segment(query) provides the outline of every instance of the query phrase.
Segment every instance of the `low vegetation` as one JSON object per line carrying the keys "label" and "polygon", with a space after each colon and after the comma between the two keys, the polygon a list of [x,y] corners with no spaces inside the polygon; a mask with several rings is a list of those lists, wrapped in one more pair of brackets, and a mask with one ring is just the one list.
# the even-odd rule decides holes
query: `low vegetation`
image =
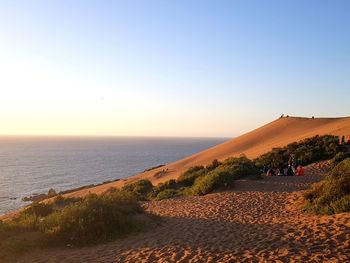
{"label": "low vegetation", "polygon": [[271,151],[267,153],[262,155],[255,160],[255,164],[259,167],[267,166],[280,167],[281,165],[285,167],[287,166],[290,154],[294,154],[296,157],[296,163],[302,165],[307,165],[315,162],[324,160],[328,160],[332,158],[337,154],[336,150],[339,140],[338,136],[327,135],[322,136],[316,136],[302,140],[299,142],[295,142],[281,148],[275,148]]}
{"label": "low vegetation", "polygon": [[325,180],[315,185],[313,189],[307,192],[304,196],[307,201],[307,205],[303,208],[307,211],[315,212],[321,214],[332,214],[346,212],[350,212],[350,159],[348,158],[339,163],[337,166],[335,166],[325,179]]}
{"label": "low vegetation", "polygon": [[66,199],[59,195],[52,203],[35,203],[30,206],[19,214],[19,216],[8,222],[0,222],[0,257],[5,259],[15,255],[16,253],[23,252],[35,247],[55,245],[64,245],[79,246],[108,241],[124,235],[142,228],[143,222],[139,216],[143,211],[137,199],[137,195],[129,191],[115,189],[100,195],[91,194],[83,198],[74,198]]}
{"label": "low vegetation", "polygon": [[98,196],[94,194],[89,195],[81,201],[75,203],[67,206],[60,210],[53,212],[44,219],[40,225],[40,229],[45,235],[50,242],[59,243],[68,243],[76,245],[83,245],[102,242],[110,240],[121,235],[126,234],[134,230],[138,227],[136,222],[132,217],[137,213],[142,211],[134,195],[125,191],[116,191],[114,192]]}
{"label": "low vegetation", "polygon": [[234,184],[234,180],[242,178],[258,179],[260,176],[260,172],[253,162],[245,157],[239,158],[229,158],[222,163],[216,160],[207,166],[197,166],[190,168],[175,180],[173,179],[153,187],[149,180],[141,180],[123,187],[123,191],[129,191],[135,194],[140,201],[151,200],[160,200],[179,196],[190,195],[204,195],[219,189],[228,189],[232,188]]}
{"label": "low vegetation", "polygon": [[336,154],[331,160],[331,168],[333,168],[339,164],[339,163],[348,158],[350,158],[350,153],[348,152],[340,152]]}

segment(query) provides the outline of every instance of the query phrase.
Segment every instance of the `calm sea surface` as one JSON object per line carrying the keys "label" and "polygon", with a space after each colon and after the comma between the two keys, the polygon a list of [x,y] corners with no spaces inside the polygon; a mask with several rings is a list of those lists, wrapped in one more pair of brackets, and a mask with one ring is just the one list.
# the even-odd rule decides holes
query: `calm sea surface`
{"label": "calm sea surface", "polygon": [[227,138],[173,138],[117,137],[92,138],[34,137],[30,138],[18,137],[0,137],[0,214],[8,212],[29,204],[20,200],[24,197],[36,193],[46,193],[50,188],[54,188],[57,192],[85,185],[100,183],[104,181],[127,177],[157,165],[169,163],[228,140]]}

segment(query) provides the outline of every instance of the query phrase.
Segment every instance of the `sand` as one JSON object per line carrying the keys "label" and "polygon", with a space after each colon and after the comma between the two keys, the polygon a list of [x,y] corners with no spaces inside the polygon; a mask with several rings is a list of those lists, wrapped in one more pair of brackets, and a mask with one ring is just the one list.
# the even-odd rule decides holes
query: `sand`
{"label": "sand", "polygon": [[215,159],[221,160],[221,161],[233,156],[239,157],[243,154],[249,158],[255,158],[275,147],[283,147],[290,143],[294,142],[317,135],[321,135],[330,134],[340,136],[350,136],[350,117],[338,118],[313,118],[289,117],[287,118],[280,118],[268,124],[229,141],[178,161],[171,163],[159,168],[132,176],[127,179],[98,186],[74,192],[66,195],[68,197],[74,197],[83,196],[89,193],[101,193],[112,187],[120,187],[126,183],[132,182],[141,179],[149,179],[155,186],[159,183],[174,179],[189,168],[198,165],[207,165]]}
{"label": "sand", "polygon": [[237,181],[234,191],[221,192],[209,194],[201,197],[184,197],[159,201],[147,202],[143,204],[147,211],[160,216],[159,226],[144,231],[106,244],[78,249],[66,248],[34,251],[19,258],[17,262],[304,262],[308,261],[317,262],[350,262],[350,213],[328,216],[319,216],[300,212],[300,197],[303,190],[308,188],[311,183],[321,180],[324,176],[323,171],[320,167],[326,168],[324,164],[310,166],[306,168],[306,177],[267,177],[261,181]]}

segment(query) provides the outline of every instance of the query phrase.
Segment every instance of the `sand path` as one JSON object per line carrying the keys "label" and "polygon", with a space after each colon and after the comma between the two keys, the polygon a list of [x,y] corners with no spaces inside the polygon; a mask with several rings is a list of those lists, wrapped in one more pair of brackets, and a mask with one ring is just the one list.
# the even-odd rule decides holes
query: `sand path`
{"label": "sand path", "polygon": [[200,197],[187,197],[144,203],[147,211],[162,216],[158,227],[113,242],[92,247],[77,249],[56,249],[35,251],[20,258],[17,262],[272,262],[304,262],[308,261],[317,262],[350,262],[350,213],[331,216],[319,216],[302,213],[297,206],[300,195],[298,191],[309,187],[310,183],[321,180],[322,175],[310,175],[303,177],[280,177],[266,178],[262,181],[237,181],[235,191],[215,193]]}

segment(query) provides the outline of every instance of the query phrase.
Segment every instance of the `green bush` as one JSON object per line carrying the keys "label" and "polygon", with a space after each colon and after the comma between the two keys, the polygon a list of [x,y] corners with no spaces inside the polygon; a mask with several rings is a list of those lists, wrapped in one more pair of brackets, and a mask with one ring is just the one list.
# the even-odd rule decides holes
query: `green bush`
{"label": "green bush", "polygon": [[38,230],[40,225],[40,218],[42,217],[39,217],[34,214],[22,213],[18,218],[14,219],[14,225],[23,229],[34,231]]}
{"label": "green bush", "polygon": [[53,211],[53,205],[49,203],[35,202],[22,212],[22,214],[34,215],[38,217],[44,217],[52,213]]}
{"label": "green bush", "polygon": [[350,212],[350,159],[346,159],[338,164],[321,183],[315,185],[313,189],[307,192],[304,196],[308,203],[304,208],[306,211],[310,211],[322,214],[331,214],[345,212]]}
{"label": "green bush", "polygon": [[185,187],[187,187],[192,186],[195,180],[199,177],[204,175],[209,171],[203,166],[197,166],[189,168],[185,173],[184,173],[179,176],[176,182]]}
{"label": "green bush", "polygon": [[171,189],[164,189],[164,190],[158,193],[154,199],[156,200],[160,200],[172,198],[177,196],[181,195],[181,192],[179,190]]}
{"label": "green bush", "polygon": [[218,169],[224,169],[230,174],[231,178],[235,180],[243,178],[250,178],[252,179],[259,178],[261,173],[259,169],[257,167],[254,162],[245,157],[241,157],[239,158],[230,158],[224,161],[222,165],[217,168]]}
{"label": "green bush", "polygon": [[192,194],[195,195],[203,195],[207,194],[211,192],[218,187],[218,181],[219,181],[218,177],[219,175],[214,170],[206,175],[198,178],[197,179],[194,183],[191,189]]}
{"label": "green bush", "polygon": [[63,195],[61,194],[59,194],[54,198],[53,205],[59,207],[66,206],[68,205],[82,200],[82,198],[76,197],[78,198],[73,197],[67,198],[63,197]]}
{"label": "green bush", "polygon": [[210,165],[206,166],[206,169],[209,171],[213,170],[219,166],[221,165],[221,161],[220,163],[217,159],[214,159]]}
{"label": "green bush", "polygon": [[[173,191],[177,191],[180,187],[180,183],[179,185],[176,180],[172,179],[171,180],[161,183],[154,187],[152,191],[148,196],[150,200],[154,199],[158,199],[157,197],[161,192],[169,190]],[[163,196],[167,195],[164,193],[160,195]],[[162,199],[164,199],[163,197]]]}
{"label": "green bush", "polygon": [[112,239],[123,234],[129,233],[138,226],[132,216],[141,209],[134,195],[128,191],[116,191],[116,192],[98,196],[93,194],[86,197],[81,201],[72,204],[47,216],[43,221],[41,225],[41,230],[47,237],[49,241],[57,243],[62,243],[62,242],[79,245],[102,242]]}
{"label": "green bush", "polygon": [[218,166],[213,170],[202,176],[197,178],[192,187],[191,191],[193,195],[204,195],[213,191],[217,189],[228,189],[232,188],[234,184],[234,180],[245,178],[257,178],[260,176],[260,172],[253,162],[245,157],[241,157],[239,158],[230,158],[226,160]]}
{"label": "green bush", "polygon": [[138,200],[142,201],[146,201],[148,199],[147,196],[152,192],[153,188],[153,187],[152,183],[148,180],[143,179],[143,180],[136,181],[135,183],[128,184],[123,187],[122,190],[131,192],[132,193],[136,196]]}
{"label": "green bush", "polygon": [[254,160],[256,165],[260,168],[266,166],[278,167],[282,165],[286,167],[288,163],[288,161],[290,154],[295,154],[297,164],[303,165],[307,165],[319,161],[326,160],[330,159],[334,157],[336,153],[336,149],[339,140],[337,136],[327,135],[322,136],[316,136],[292,143],[282,148],[274,148],[269,152],[262,155]]}
{"label": "green bush", "polygon": [[331,168],[333,168],[339,164],[339,163],[348,158],[350,158],[350,153],[346,152],[340,152],[336,154],[331,160]]}

